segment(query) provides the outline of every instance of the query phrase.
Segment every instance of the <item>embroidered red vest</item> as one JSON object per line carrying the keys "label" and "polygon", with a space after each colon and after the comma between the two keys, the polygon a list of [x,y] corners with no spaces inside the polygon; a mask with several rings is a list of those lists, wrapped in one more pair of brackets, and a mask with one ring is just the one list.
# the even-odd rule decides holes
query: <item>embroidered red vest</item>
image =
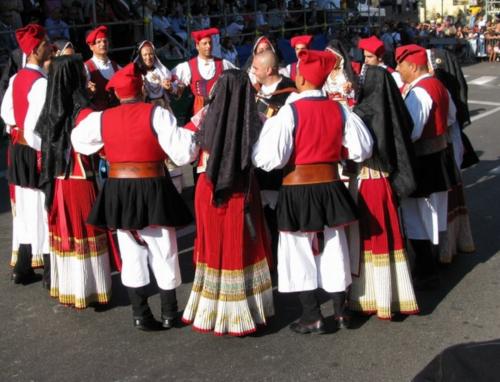
{"label": "embroidered red vest", "polygon": [[[96,84],[96,92],[92,100],[94,105],[97,110],[101,111],[111,106],[110,103],[110,97],[112,97],[106,89],[106,86],[109,80],[105,78],[97,68],[94,62],[90,59],[85,62],[85,63],[90,75],[90,80]],[[111,64],[115,73],[119,70],[118,66],[115,62],[111,61]]]}
{"label": "embroidered red vest", "polygon": [[340,104],[325,97],[314,97],[309,98],[304,98],[291,103],[295,121],[294,142],[294,152],[289,162],[296,165],[306,164],[329,163],[333,163],[341,161],[343,128],[344,124],[343,117],[343,113]]}
{"label": "embroidered red vest", "polygon": [[195,114],[205,105],[205,100],[209,97],[211,89],[223,71],[223,64],[222,60],[218,58],[214,58],[215,68],[215,72],[214,76],[210,79],[204,79],[201,75],[198,68],[198,60],[196,56],[188,61],[189,66],[191,74],[191,80],[190,87],[193,94],[195,98],[193,109],[193,114]]}
{"label": "embroidered red vest", "polygon": [[423,88],[428,93],[432,100],[433,105],[427,122],[424,127],[421,139],[437,137],[446,133],[447,131],[447,127],[449,104],[449,98],[446,89],[439,80],[433,77],[428,77],[419,81],[415,86]]}
{"label": "embroidered red vest", "polygon": [[[28,68],[23,68],[18,73],[14,79],[13,84],[13,94],[12,92],[13,99],[14,117],[18,128],[20,132],[24,130],[24,124],[29,105],[28,100],[28,95],[34,83],[39,79],[43,77],[43,74],[36,70]],[[44,103],[44,100],[39,101]]]}
{"label": "embroidered red vest", "polygon": [[125,104],[105,110],[102,115],[101,131],[107,160],[111,163],[130,162],[151,162],[164,160],[168,157],[159,144],[156,134],[153,128],[152,119],[155,106],[151,104],[140,102]]}

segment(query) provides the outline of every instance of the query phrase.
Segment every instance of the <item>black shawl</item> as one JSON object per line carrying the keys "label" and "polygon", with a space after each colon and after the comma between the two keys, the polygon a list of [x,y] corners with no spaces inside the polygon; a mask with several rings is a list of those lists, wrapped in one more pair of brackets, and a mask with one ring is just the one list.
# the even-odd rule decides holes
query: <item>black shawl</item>
{"label": "black shawl", "polygon": [[251,160],[252,148],[259,135],[262,125],[258,115],[255,100],[255,91],[246,72],[235,69],[225,70],[213,88],[208,110],[197,137],[202,149],[207,150],[210,156],[207,164],[206,175],[213,185],[215,203],[220,204],[227,200],[237,185],[248,185],[252,164]]}
{"label": "black shawl", "polygon": [[471,123],[468,105],[468,87],[461,68],[456,58],[446,50],[442,49],[435,49],[433,50],[435,61],[433,64],[435,76],[443,83],[450,93],[457,108],[457,119],[459,122],[461,128]]}
{"label": "black shawl", "polygon": [[464,149],[464,154],[461,168],[463,169],[471,166],[479,162],[479,158],[475,152],[471,142],[462,129],[471,123],[468,105],[468,87],[461,68],[455,56],[443,49],[433,49],[434,58],[433,67],[435,76],[441,81],[448,90],[457,109],[456,117],[461,129],[461,136]]}
{"label": "black shawl", "polygon": [[55,178],[62,175],[68,176],[72,163],[70,133],[74,125],[74,119],[81,109],[90,104],[86,89],[86,79],[82,59],[76,56],[61,56],[53,59],[49,69],[46,97],[45,102],[34,131],[42,138],[42,167],[40,177],[40,187],[46,195],[46,207],[50,208],[53,197],[53,186]]}
{"label": "black shawl", "polygon": [[400,198],[410,195],[417,185],[414,176],[414,170],[415,157],[411,140],[411,133],[413,126],[412,120],[395,82],[385,68],[374,66],[368,66],[359,94],[358,104],[353,111],[360,117],[371,131],[375,141],[373,155],[381,165],[381,170],[389,172],[389,180],[396,195]]}
{"label": "black shawl", "polygon": [[327,48],[331,48],[337,51],[343,56],[344,60],[344,71],[347,77],[347,80],[351,82],[355,88],[357,85],[357,78],[354,72],[352,67],[352,63],[348,52],[341,41],[336,39],[333,39],[328,43]]}

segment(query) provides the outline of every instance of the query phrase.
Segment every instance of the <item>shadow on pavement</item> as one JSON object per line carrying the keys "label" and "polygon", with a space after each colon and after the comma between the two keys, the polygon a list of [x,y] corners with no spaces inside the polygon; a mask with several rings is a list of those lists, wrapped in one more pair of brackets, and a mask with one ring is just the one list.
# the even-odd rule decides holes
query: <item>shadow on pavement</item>
{"label": "shadow on pavement", "polygon": [[428,315],[432,313],[448,294],[452,290],[478,265],[486,262],[500,250],[500,242],[498,231],[500,224],[500,203],[498,203],[498,194],[491,190],[500,190],[500,171],[491,171],[500,167],[500,158],[492,161],[483,160],[473,167],[464,171],[463,175],[465,187],[466,201],[471,223],[471,227],[476,248],[476,252],[469,254],[460,254],[454,258],[452,264],[442,266],[440,270],[441,284],[435,291],[417,291],[417,298],[422,315]]}

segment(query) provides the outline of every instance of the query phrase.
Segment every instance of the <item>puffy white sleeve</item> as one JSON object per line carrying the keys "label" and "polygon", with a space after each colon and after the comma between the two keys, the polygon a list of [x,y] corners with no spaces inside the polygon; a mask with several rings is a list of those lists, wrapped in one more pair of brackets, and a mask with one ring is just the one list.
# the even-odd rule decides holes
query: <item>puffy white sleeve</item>
{"label": "puffy white sleeve", "polygon": [[157,135],[158,140],[162,148],[176,165],[181,166],[190,163],[197,157],[199,149],[194,140],[194,134],[192,131],[177,126],[176,118],[167,110],[160,107],[156,107],[153,116],[153,128]]}
{"label": "puffy white sleeve", "polygon": [[0,116],[9,129],[12,126],[16,125],[14,114],[13,99],[12,87],[13,89],[13,81],[16,75],[15,75],[10,78],[8,87],[5,93],[1,104],[0,111]]}
{"label": "puffy white sleeve", "polygon": [[89,155],[98,152],[104,145],[101,134],[101,122],[102,112],[93,112],[79,122],[71,132],[71,142],[76,152],[86,155]]}
{"label": "puffy white sleeve", "polygon": [[237,68],[234,64],[229,61],[225,59],[223,59],[223,70],[232,69],[237,69]]}
{"label": "puffy white sleeve", "polygon": [[342,106],[345,122],[342,144],[348,151],[348,159],[352,160],[359,163],[371,157],[374,142],[371,134],[366,126],[360,117],[354,113],[349,111],[346,107]]}
{"label": "puffy white sleeve", "polygon": [[283,76],[290,78],[291,69],[291,65],[289,64],[285,67],[283,67],[279,69],[279,74],[281,74]]}
{"label": "puffy white sleeve", "polygon": [[429,117],[432,106],[432,100],[428,93],[422,88],[416,87],[411,90],[405,99],[405,103],[412,118],[414,126],[412,131],[411,138],[414,143],[417,140],[421,137],[424,127]]}
{"label": "puffy white sleeve", "polygon": [[258,139],[253,148],[252,158],[253,164],[257,167],[269,172],[274,169],[279,169],[284,167],[288,162],[292,154],[294,146],[293,132],[295,127],[295,123],[292,109],[290,105],[285,105],[279,111],[277,115],[268,119],[265,123]]}
{"label": "puffy white sleeve", "polygon": [[38,151],[41,150],[41,137],[35,133],[35,128],[45,102],[47,86],[47,78],[41,78],[35,81],[28,95],[28,108],[24,123],[24,129],[23,133],[26,141],[29,146]]}
{"label": "puffy white sleeve", "polygon": [[190,64],[186,61],[179,64],[175,67],[172,70],[172,75],[176,77],[178,81],[182,83],[186,86],[189,86],[191,81],[191,73],[189,65]]}

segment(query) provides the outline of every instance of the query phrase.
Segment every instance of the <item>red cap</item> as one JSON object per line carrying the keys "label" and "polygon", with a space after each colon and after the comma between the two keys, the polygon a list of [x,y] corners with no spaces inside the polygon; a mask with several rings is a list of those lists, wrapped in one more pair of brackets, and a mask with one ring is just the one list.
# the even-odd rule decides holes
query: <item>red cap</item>
{"label": "red cap", "polygon": [[202,39],[216,35],[220,33],[218,29],[216,28],[211,28],[207,29],[196,31],[191,32],[191,36],[195,43],[199,43]]}
{"label": "red cap", "polygon": [[86,44],[91,45],[95,44],[96,39],[101,38],[106,38],[108,29],[106,26],[99,26],[88,34],[86,38]]}
{"label": "red cap", "polygon": [[336,62],[336,57],[330,52],[311,50],[301,50],[298,55],[298,69],[300,74],[310,83],[318,87],[322,86],[333,69]]}
{"label": "red cap", "polygon": [[375,36],[370,36],[372,37],[361,39],[359,40],[358,46],[360,49],[365,50],[379,57],[383,55],[385,51],[384,44],[382,41]]}
{"label": "red cap", "polygon": [[45,38],[46,34],[45,29],[41,26],[37,24],[29,24],[24,27],[16,30],[16,38],[19,46],[22,51],[27,55],[31,54]]}
{"label": "red cap", "polygon": [[402,63],[400,62],[407,61],[413,63],[417,65],[427,65],[427,56],[425,48],[415,44],[409,44],[396,48],[395,55],[397,63]]}
{"label": "red cap", "polygon": [[106,86],[106,90],[114,90],[120,99],[133,98],[140,94],[143,84],[143,80],[141,75],[138,69],[134,63],[130,63],[123,68],[115,73]]}
{"label": "red cap", "polygon": [[299,44],[302,44],[306,46],[306,48],[309,48],[310,43],[312,42],[313,36],[311,35],[299,35],[301,36],[296,36],[291,38],[290,43],[293,49],[294,48]]}

